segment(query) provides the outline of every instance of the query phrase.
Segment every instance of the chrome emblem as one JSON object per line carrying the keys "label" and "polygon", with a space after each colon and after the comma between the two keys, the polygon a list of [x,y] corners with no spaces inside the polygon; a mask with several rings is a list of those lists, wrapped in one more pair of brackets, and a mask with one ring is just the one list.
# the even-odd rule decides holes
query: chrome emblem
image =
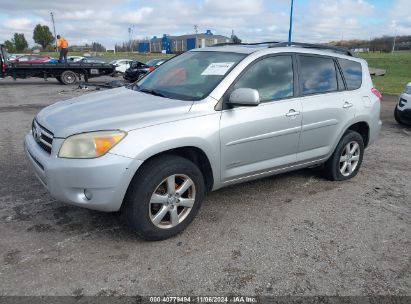
{"label": "chrome emblem", "polygon": [[36,142],[40,142],[41,134],[41,130],[39,126],[35,123],[34,122],[32,130],[33,136]]}

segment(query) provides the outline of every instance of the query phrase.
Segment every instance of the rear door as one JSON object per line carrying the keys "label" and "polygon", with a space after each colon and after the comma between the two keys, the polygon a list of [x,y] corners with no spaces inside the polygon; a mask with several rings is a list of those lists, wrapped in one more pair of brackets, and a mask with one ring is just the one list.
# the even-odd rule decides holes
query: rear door
{"label": "rear door", "polygon": [[254,107],[237,107],[223,110],[220,123],[221,157],[221,173],[223,182],[260,174],[295,163],[301,124],[301,103],[297,97],[295,85],[296,81],[293,69],[295,62],[292,55],[277,55],[263,58],[251,64],[239,77],[228,91],[225,97],[226,101],[230,93],[236,88],[251,88],[259,91],[261,103]]}
{"label": "rear door", "polygon": [[354,105],[350,100],[343,81],[337,62],[333,57],[304,54],[299,54],[298,59],[301,99],[303,111],[302,128],[297,157],[297,162],[303,163],[324,157],[329,154],[339,136],[340,133],[349,121],[354,118]]}

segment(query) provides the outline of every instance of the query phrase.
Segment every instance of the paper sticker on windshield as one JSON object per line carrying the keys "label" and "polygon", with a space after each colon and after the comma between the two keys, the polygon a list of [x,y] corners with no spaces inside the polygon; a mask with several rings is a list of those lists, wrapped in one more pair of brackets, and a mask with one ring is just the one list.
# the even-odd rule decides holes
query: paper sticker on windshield
{"label": "paper sticker on windshield", "polygon": [[212,63],[200,74],[203,75],[225,75],[226,72],[233,66],[235,62],[222,62],[218,63]]}

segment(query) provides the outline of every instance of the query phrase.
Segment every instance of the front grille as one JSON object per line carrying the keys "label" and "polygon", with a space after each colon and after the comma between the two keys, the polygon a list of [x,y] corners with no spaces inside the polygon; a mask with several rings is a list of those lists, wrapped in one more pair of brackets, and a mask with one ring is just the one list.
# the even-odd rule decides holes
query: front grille
{"label": "front grille", "polygon": [[54,134],[42,126],[35,120],[33,120],[32,127],[32,134],[35,140],[40,147],[48,153],[50,154],[52,149],[53,140]]}

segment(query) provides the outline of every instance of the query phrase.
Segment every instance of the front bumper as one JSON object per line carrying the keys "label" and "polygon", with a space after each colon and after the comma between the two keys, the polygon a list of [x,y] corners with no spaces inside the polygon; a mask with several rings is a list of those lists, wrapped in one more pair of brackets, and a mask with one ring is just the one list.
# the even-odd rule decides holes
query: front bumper
{"label": "front bumper", "polygon": [[399,98],[396,108],[396,115],[399,120],[403,123],[410,125],[411,125],[411,96],[410,94],[402,93]]}
{"label": "front bumper", "polygon": [[396,111],[396,115],[397,115],[400,121],[401,122],[408,125],[411,125],[411,109],[402,109],[402,110],[397,107]]}
{"label": "front bumper", "polygon": [[92,159],[72,159],[58,158],[53,152],[51,155],[44,151],[36,142],[31,134],[28,134],[25,139],[25,152],[28,159],[35,174],[41,182],[47,189],[53,197],[66,203],[91,209],[110,212],[119,210],[130,182],[142,161],[129,158],[109,153],[101,157]]}

